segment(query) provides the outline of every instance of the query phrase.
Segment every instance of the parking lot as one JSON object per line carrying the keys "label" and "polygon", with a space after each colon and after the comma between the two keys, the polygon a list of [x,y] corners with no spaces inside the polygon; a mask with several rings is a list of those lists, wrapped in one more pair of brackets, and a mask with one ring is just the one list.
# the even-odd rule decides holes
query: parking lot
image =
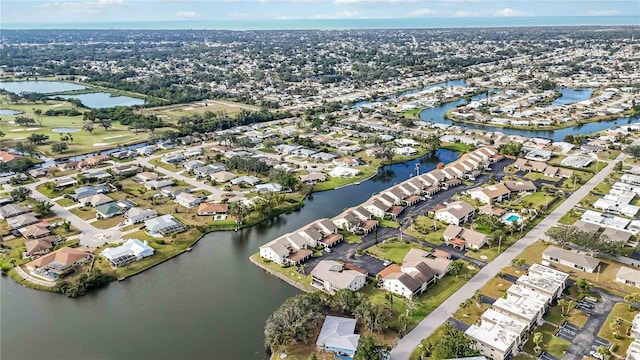
{"label": "parking lot", "polygon": [[558,330],[555,335],[560,338],[564,339],[570,342],[572,342],[580,328],[577,326],[567,322],[565,322]]}

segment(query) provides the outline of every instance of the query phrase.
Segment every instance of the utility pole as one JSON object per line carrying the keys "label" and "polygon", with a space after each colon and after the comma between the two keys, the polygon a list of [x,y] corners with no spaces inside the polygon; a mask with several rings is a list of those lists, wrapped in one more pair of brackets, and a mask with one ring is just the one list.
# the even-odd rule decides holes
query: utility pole
{"label": "utility pole", "polygon": [[501,234],[499,238],[498,249],[498,253],[499,255],[501,248],[501,244],[502,236]]}

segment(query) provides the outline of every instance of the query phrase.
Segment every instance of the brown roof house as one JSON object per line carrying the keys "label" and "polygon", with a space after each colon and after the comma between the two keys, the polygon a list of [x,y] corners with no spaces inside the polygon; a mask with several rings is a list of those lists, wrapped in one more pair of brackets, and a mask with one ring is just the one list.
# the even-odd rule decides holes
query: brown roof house
{"label": "brown roof house", "polygon": [[489,237],[486,235],[470,229],[466,229],[455,225],[450,224],[443,233],[443,237],[446,244],[456,246],[469,248],[474,249],[478,249],[485,245]]}
{"label": "brown roof house", "polygon": [[228,212],[229,206],[228,204],[218,203],[201,203],[198,208],[197,213],[200,216],[204,216],[221,214],[225,214]]}
{"label": "brown roof house", "polygon": [[64,247],[63,248],[43,256],[26,264],[26,267],[30,274],[36,277],[45,279],[49,281],[54,281],[58,279],[61,274],[65,272],[69,268],[84,263],[92,257],[92,253],[87,249]]}

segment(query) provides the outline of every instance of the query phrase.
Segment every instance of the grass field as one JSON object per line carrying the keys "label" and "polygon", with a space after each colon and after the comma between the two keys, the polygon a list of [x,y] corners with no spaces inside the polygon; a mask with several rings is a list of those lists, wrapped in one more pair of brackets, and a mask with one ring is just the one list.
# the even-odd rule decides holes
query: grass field
{"label": "grass field", "polygon": [[186,116],[194,114],[203,113],[208,111],[213,112],[223,111],[232,116],[244,109],[250,111],[260,111],[258,107],[229,101],[217,100],[209,100],[205,102],[202,101],[184,104],[163,106],[148,108],[143,110],[144,114],[149,115],[153,114],[158,115],[163,115],[172,119],[176,120],[182,116]]}
{"label": "grass field", "polygon": [[421,248],[418,244],[412,243],[407,244],[397,241],[399,242],[385,243],[380,243],[367,248],[366,252],[379,258],[383,259],[387,259],[392,261],[397,264],[401,264],[404,257],[408,253],[410,249],[415,248]]}
{"label": "grass field", "polygon": [[[144,132],[135,133],[116,122],[107,130],[96,125],[92,133],[82,130],[71,134],[73,140],[68,143],[69,149],[59,155],[51,151],[52,145],[61,141],[61,134],[53,132],[53,128],[72,128],[81,129],[83,125],[82,115],[76,116],[36,116],[33,110],[40,109],[43,113],[50,109],[70,109],[71,105],[67,102],[55,101],[48,101],[47,104],[3,104],[1,108],[24,112],[20,115],[34,118],[37,122],[28,126],[21,126],[14,123],[15,116],[2,115],[2,130],[5,136],[0,140],[0,144],[8,146],[17,141],[24,141],[30,135],[34,133],[43,134],[49,136],[48,141],[37,148],[47,156],[60,157],[66,157],[79,154],[99,151],[110,148],[114,148],[124,145],[143,141],[148,138],[148,134]],[[37,123],[41,120],[42,126]]]}
{"label": "grass field", "polygon": [[[617,303],[613,308],[597,335],[612,342],[612,346],[611,350],[617,357],[624,358],[630,343],[634,340],[625,335],[630,327],[631,327],[633,318],[639,312],[637,310],[630,311],[627,304],[621,303]],[[621,330],[618,330],[619,338],[614,338],[612,329],[610,327],[611,322],[617,318],[623,319]]]}
{"label": "grass field", "polygon": [[[542,350],[559,359],[563,357],[565,352],[571,345],[571,343],[563,339],[554,336],[556,329],[553,325],[546,323],[534,329],[534,333],[540,331],[543,335],[543,340],[540,346]],[[533,336],[532,335],[524,346],[524,351],[530,354],[535,354],[533,340],[532,342]]]}

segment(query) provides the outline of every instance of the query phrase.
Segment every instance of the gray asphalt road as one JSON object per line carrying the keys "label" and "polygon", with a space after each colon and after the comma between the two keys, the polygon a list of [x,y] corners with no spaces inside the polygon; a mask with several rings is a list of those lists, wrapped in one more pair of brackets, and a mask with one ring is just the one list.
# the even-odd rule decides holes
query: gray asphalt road
{"label": "gray asphalt road", "polygon": [[484,267],[461,288],[419,323],[414,329],[404,336],[392,350],[390,359],[395,360],[401,360],[408,359],[413,351],[421,341],[429,336],[451,316],[458,308],[461,301],[473,296],[474,291],[478,289],[500,272],[502,268],[510,264],[511,260],[536,241],[544,236],[545,232],[557,223],[559,219],[573,207],[599,183],[611,174],[616,161],[623,161],[626,155],[622,154],[615,160],[609,163],[606,167],[578,189],[526,235],[491,262]]}

